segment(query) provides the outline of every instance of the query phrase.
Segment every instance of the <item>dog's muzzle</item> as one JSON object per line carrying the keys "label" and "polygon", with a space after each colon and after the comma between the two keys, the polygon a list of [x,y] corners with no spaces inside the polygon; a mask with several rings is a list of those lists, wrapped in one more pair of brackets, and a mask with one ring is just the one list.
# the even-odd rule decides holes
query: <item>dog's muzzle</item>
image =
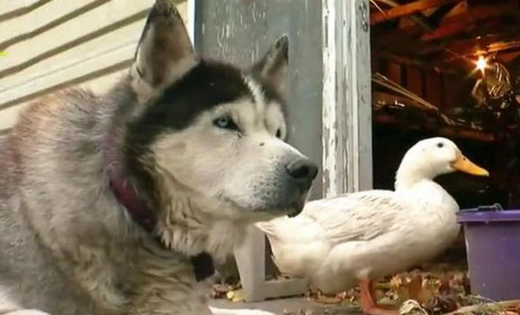
{"label": "dog's muzzle", "polygon": [[279,160],[276,166],[276,170],[270,174],[272,175],[264,178],[262,182],[255,183],[253,194],[255,196],[256,204],[253,211],[258,212],[265,212],[277,216],[286,215],[293,216],[299,214],[302,210],[312,184],[318,173],[318,165],[300,154],[291,153],[285,155],[283,159]]}
{"label": "dog's muzzle", "polygon": [[281,198],[286,207],[289,216],[294,216],[300,213],[303,208],[309,190],[318,172],[318,165],[307,158],[303,157],[299,157],[289,161],[285,166],[285,183]]}
{"label": "dog's muzzle", "polygon": [[297,186],[303,191],[309,190],[311,186],[313,181],[316,177],[318,172],[318,167],[315,163],[310,160],[306,158],[299,158],[301,159],[294,160],[288,163],[285,167],[286,171],[290,178],[293,182],[293,184]]}

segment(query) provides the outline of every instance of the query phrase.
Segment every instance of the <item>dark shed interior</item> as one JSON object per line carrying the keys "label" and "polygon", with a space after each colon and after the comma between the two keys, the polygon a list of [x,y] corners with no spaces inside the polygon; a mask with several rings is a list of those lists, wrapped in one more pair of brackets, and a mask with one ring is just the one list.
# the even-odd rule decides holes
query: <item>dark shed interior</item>
{"label": "dark shed interior", "polygon": [[520,134],[519,130],[520,116],[520,8],[518,0],[371,0],[371,42],[372,56],[374,188],[393,189],[394,174],[405,151],[419,139],[434,136],[441,136],[453,139],[468,157],[489,170],[491,174],[490,178],[478,178],[461,174],[442,175],[438,180],[455,198],[462,208],[499,203],[505,208],[520,208]]}

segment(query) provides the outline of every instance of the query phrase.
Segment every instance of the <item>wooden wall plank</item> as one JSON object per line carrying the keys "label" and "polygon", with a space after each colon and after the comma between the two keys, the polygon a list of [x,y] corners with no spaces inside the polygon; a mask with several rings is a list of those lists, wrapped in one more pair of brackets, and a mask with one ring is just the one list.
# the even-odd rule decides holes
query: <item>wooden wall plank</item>
{"label": "wooden wall plank", "polygon": [[442,108],[443,105],[442,82],[440,73],[433,71],[427,71],[425,75],[425,93],[424,97],[427,101],[431,103],[437,107]]}
{"label": "wooden wall plank", "polygon": [[2,0],[2,5],[0,8],[0,22],[5,21],[19,17],[29,13],[34,10],[35,10],[44,5],[52,1],[53,0]]}
{"label": "wooden wall plank", "polygon": [[[145,21],[146,15],[155,0],[83,0],[79,1],[61,0],[3,0],[0,9],[0,51],[6,52],[0,56],[0,132],[9,128],[16,122],[19,111],[35,98],[65,87],[77,86],[88,87],[97,92],[105,91],[120,76],[127,70],[132,60],[137,41]],[[179,3],[179,9],[186,22],[187,16],[187,3]]]}
{"label": "wooden wall plank", "polygon": [[424,94],[423,87],[424,89],[423,75],[422,71],[419,68],[411,66],[407,66],[409,67],[406,67],[406,88],[415,94],[420,96]]}

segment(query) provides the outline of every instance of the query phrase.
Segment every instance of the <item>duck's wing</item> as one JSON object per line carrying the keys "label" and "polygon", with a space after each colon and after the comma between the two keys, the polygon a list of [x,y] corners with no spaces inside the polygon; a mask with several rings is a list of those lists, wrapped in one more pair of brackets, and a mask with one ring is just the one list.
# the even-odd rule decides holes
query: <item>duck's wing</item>
{"label": "duck's wing", "polygon": [[323,228],[328,239],[334,243],[339,243],[351,241],[365,241],[373,239],[390,232],[398,226],[397,218],[399,214],[407,204],[400,198],[396,196],[395,192],[382,190],[371,190],[373,191],[360,192],[337,197],[313,201],[307,203],[302,213],[310,217]]}

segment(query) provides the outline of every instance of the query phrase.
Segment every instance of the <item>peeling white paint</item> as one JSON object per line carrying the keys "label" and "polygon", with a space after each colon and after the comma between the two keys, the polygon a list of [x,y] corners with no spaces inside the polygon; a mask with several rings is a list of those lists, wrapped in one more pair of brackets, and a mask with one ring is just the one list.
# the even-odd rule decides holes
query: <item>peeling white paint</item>
{"label": "peeling white paint", "polygon": [[325,198],[339,193],[337,183],[337,160],[334,153],[337,151],[337,134],[334,125],[337,120],[336,101],[335,97],[336,93],[336,53],[337,49],[336,34],[336,15],[335,0],[323,0],[322,14],[323,22],[323,100],[322,108],[323,122],[323,137],[322,141],[323,151],[323,193]]}
{"label": "peeling white paint", "polygon": [[327,197],[372,187],[371,113],[370,66],[369,33],[364,27],[367,18],[359,8],[366,8],[368,0],[353,0],[349,1],[335,0],[322,0],[323,44],[323,103],[322,107],[323,123],[323,193]]}

